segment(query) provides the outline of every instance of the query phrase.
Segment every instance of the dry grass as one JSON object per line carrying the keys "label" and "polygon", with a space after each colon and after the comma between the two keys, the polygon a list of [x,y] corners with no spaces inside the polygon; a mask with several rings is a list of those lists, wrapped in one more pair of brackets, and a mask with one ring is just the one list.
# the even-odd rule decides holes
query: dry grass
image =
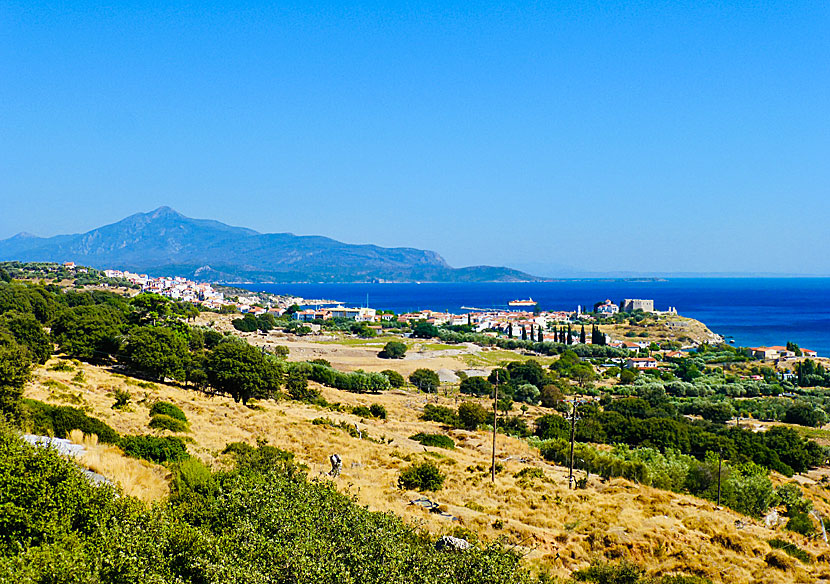
{"label": "dry grass", "polygon": [[73,430],[69,437],[72,442],[83,445],[87,451],[79,460],[80,465],[106,477],[121,488],[126,495],[133,496],[145,502],[150,503],[163,499],[169,492],[169,484],[170,472],[162,466],[145,461],[128,457],[116,446],[104,444],[99,444],[97,435],[85,435],[79,430]]}
{"label": "dry grass", "polygon": [[[591,476],[585,490],[567,491],[566,469],[548,464],[524,441],[498,435],[497,458],[503,466],[495,485],[489,481],[490,437],[486,432],[449,431],[457,446],[453,451],[425,447],[407,438],[418,432],[442,432],[437,424],[418,420],[425,403],[456,405],[455,399],[397,390],[381,395],[358,395],[321,387],[326,400],[351,405],[383,404],[389,420],[372,420],[291,401],[260,402],[261,409],[251,409],[223,397],[211,397],[162,383],[154,389],[139,388],[103,369],[84,364],[85,385],[77,389],[91,413],[123,433],[148,433],[149,407],[159,398],[176,404],[187,414],[194,441],[187,449],[208,464],[215,464],[225,444],[235,441],[254,443],[259,437],[290,451],[316,476],[329,470],[328,455],[338,452],[345,462],[337,485],[374,510],[393,511],[412,523],[442,533],[459,526],[475,531],[485,541],[503,537],[520,546],[531,565],[544,565],[560,577],[585,566],[598,555],[612,559],[627,558],[647,566],[652,571],[697,573],[718,582],[809,582],[829,571],[827,545],[792,534],[768,529],[759,522],[727,510],[716,510],[711,502],[645,487],[618,478],[605,482]],[[419,495],[396,488],[398,471],[412,461],[427,458],[434,460],[448,477],[443,490],[430,496],[460,521],[451,521],[408,503]],[[111,477],[147,501],[158,497],[163,490],[158,482],[164,469],[149,467],[145,476],[129,461],[103,448],[91,468]],[[814,565],[770,565],[780,559],[765,542],[774,537],[785,537],[820,559]],[[73,373],[39,369],[25,396],[54,402],[56,398],[44,381],[50,379],[65,382]],[[309,421],[322,416],[356,425],[378,442],[357,439],[336,428],[312,425]],[[830,515],[826,492],[819,482],[805,479],[805,490],[824,515]],[[134,396],[130,411],[112,410],[114,388],[128,388]],[[542,469],[545,478],[517,479],[513,475],[527,466]],[[529,416],[542,412],[532,407]]]}

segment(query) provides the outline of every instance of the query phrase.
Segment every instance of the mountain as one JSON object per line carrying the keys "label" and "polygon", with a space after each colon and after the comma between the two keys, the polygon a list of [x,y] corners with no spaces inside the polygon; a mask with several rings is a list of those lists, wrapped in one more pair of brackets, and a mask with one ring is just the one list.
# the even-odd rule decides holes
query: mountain
{"label": "mountain", "polygon": [[161,207],[148,213],[138,213],[120,221],[85,233],[44,238],[22,233],[0,242],[0,260],[73,262],[98,268],[122,269],[160,275],[185,276],[199,281],[279,283],[290,282],[354,282],[379,281],[470,282],[497,281],[532,281],[540,279],[523,272],[503,267],[479,266],[453,268],[436,252],[409,248],[386,248],[373,245],[352,245],[321,236],[299,236],[289,233],[263,234],[250,229],[230,226],[217,221],[187,218],[169,207]]}

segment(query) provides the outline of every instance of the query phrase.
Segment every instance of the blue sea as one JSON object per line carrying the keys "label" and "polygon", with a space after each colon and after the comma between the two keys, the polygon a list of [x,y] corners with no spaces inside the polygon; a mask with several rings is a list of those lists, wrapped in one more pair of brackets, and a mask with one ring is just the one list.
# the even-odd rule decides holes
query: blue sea
{"label": "blue sea", "polygon": [[574,310],[577,305],[588,306],[608,298],[617,303],[624,298],[654,299],[656,309],[663,310],[674,305],[680,314],[702,321],[713,331],[735,341],[737,346],[782,345],[791,340],[824,356],[830,356],[830,278],[679,278],[662,281],[574,280],[538,283],[415,284],[317,284],[245,285],[248,289],[279,294],[290,294],[308,298],[338,300],[349,306],[363,306],[367,304],[372,307],[400,312],[428,309],[461,313],[463,307],[507,309],[509,300],[532,298],[545,310]]}

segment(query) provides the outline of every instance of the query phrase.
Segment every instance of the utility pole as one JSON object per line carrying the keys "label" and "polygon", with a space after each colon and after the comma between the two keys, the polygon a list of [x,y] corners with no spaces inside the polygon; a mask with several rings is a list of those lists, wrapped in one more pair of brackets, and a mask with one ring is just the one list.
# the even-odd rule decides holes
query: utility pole
{"label": "utility pole", "polygon": [[718,472],[718,481],[717,502],[717,506],[720,507],[721,497],[721,478],[722,456],[722,451],[723,450],[719,449]]}
{"label": "utility pole", "polygon": [[574,453],[575,429],[576,411],[576,400],[574,397],[573,403],[571,421],[570,455],[569,460],[569,489],[573,489],[574,487],[573,465]]}
{"label": "utility pole", "polygon": [[499,383],[498,376],[498,371],[496,368],[496,379],[494,397],[494,406],[493,429],[492,457],[491,464],[491,480],[494,484],[496,471],[495,466],[496,442],[497,420],[498,394],[498,387]]}

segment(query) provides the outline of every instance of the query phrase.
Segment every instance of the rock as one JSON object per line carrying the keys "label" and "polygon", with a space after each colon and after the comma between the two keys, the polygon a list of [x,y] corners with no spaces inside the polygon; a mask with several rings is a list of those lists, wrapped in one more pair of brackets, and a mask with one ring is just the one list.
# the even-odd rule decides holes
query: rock
{"label": "rock", "polygon": [[52,448],[62,455],[77,458],[85,455],[85,448],[81,445],[74,444],[70,440],[44,436],[25,434],[22,438],[31,445]]}
{"label": "rock", "polygon": [[435,547],[437,551],[462,551],[467,550],[472,546],[467,540],[450,536],[443,536],[436,542]]}
{"label": "rock", "polygon": [[777,511],[773,510],[764,517],[764,525],[768,528],[772,529],[778,526],[780,519],[779,515]]}

